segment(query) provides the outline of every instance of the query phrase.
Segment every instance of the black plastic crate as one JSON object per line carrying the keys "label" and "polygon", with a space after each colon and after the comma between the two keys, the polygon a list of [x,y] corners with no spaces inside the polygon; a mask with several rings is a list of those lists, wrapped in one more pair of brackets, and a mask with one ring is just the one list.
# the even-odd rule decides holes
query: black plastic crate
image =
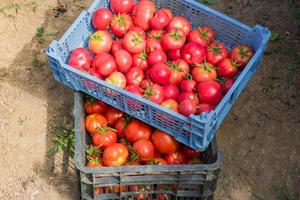
{"label": "black plastic crate", "polygon": [[223,152],[219,151],[215,139],[211,143],[206,151],[202,152],[202,159],[205,164],[193,165],[149,165],[133,166],[111,167],[104,167],[90,168],[86,167],[86,162],[87,164],[85,149],[91,142],[91,138],[86,134],[84,120],[85,114],[82,94],[76,92],[74,96],[75,135],[75,164],[79,172],[81,192],[81,198],[89,200],[98,199],[149,199],[167,200],[165,199],[188,200],[212,200],[214,191],[215,191],[220,170],[220,166],[223,161]]}

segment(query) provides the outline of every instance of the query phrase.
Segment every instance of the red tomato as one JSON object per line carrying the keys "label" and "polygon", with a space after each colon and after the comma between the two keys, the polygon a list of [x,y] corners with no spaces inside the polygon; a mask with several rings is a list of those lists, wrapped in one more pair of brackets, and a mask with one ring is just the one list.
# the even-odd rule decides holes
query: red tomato
{"label": "red tomato", "polygon": [[196,43],[205,47],[213,41],[215,37],[215,33],[214,32],[210,27],[205,27],[205,26],[203,27],[199,27],[191,32],[190,33],[188,37],[188,41],[191,42]]}
{"label": "red tomato", "polygon": [[164,100],[164,96],[163,89],[160,85],[154,84],[149,86],[148,86],[145,91],[145,96],[146,94],[145,98],[149,100],[158,104],[159,104]]}
{"label": "red tomato", "polygon": [[165,157],[166,162],[171,165],[185,164],[186,162],[186,158],[184,154],[180,152],[175,152],[171,154],[167,154]]}
{"label": "red tomato", "polygon": [[141,11],[146,12],[150,11],[154,13],[156,8],[155,3],[150,0],[143,0],[139,1],[136,5],[135,3],[134,10],[133,12]]}
{"label": "red tomato", "polygon": [[163,49],[159,40],[156,40],[151,38],[147,38],[146,41],[146,50],[148,53],[152,52],[156,50],[163,51]]}
{"label": "red tomato", "polygon": [[124,113],[118,109],[113,107],[109,107],[106,111],[105,114],[106,120],[107,118],[108,123],[110,126],[114,126],[114,125],[118,119],[123,117]]}
{"label": "red tomato", "polygon": [[162,62],[160,62],[156,64],[149,70],[149,75],[151,79],[154,83],[162,84],[167,84],[169,81],[170,75],[171,77],[171,72],[172,72],[169,66]]}
{"label": "red tomato", "polygon": [[102,167],[103,166],[99,158],[97,157],[95,158],[88,158],[87,168],[88,167],[89,168]]}
{"label": "red tomato", "polygon": [[129,117],[120,117],[122,118],[118,118],[115,123],[114,126],[115,130],[116,129],[118,137],[125,137],[125,129],[127,125],[131,120],[131,118]]}
{"label": "red tomato", "polygon": [[154,18],[150,19],[150,27],[157,30],[162,30],[163,28],[167,26],[170,20],[169,15],[164,11],[166,10],[160,9],[155,13]]}
{"label": "red tomato", "polygon": [[142,96],[143,94],[143,92],[139,86],[133,85],[129,85],[125,87],[125,91],[126,90],[139,96]]}
{"label": "red tomato", "polygon": [[126,33],[123,39],[123,45],[124,49],[133,54],[137,54],[141,52],[145,49],[146,45],[145,36],[142,35],[138,32],[130,31]]}
{"label": "red tomato", "polygon": [[182,152],[188,160],[191,159],[195,158],[199,158],[200,159],[201,154],[200,152],[193,149],[185,145],[184,145],[182,149]]}
{"label": "red tomato", "polygon": [[101,129],[97,129],[97,130],[92,136],[92,141],[93,145],[98,146],[102,149],[104,149],[109,146],[117,142],[117,135],[115,131],[114,131],[110,128],[99,128]]}
{"label": "red tomato", "polygon": [[186,99],[182,100],[179,104],[178,108],[178,112],[187,117],[191,115],[191,114],[195,114],[196,112],[196,106],[191,99]]}
{"label": "red tomato", "polygon": [[180,92],[177,86],[178,85],[172,84],[167,84],[163,86],[164,94],[164,98],[167,99],[171,99],[176,100],[178,97]]}
{"label": "red tomato", "polygon": [[106,53],[100,55],[98,55],[93,59],[92,66],[97,70],[100,75],[105,77],[109,75],[114,71],[116,70],[116,64],[114,58],[110,54]]}
{"label": "red tomato", "polygon": [[199,103],[199,99],[197,95],[196,95],[194,91],[192,92],[183,92],[179,95],[178,100],[179,103],[186,99],[188,99],[192,100],[192,101],[196,107]]}
{"label": "red tomato", "polygon": [[116,143],[108,147],[104,150],[103,157],[103,162],[105,166],[121,166],[125,164],[127,160],[129,153],[127,148],[125,145],[118,143]]}
{"label": "red tomato", "polygon": [[196,114],[198,115],[204,112],[207,113],[208,113],[214,109],[214,106],[211,105],[206,103],[200,103],[197,108]]}
{"label": "red tomato", "polygon": [[192,76],[194,80],[198,83],[198,82],[202,82],[212,80],[216,80],[217,76],[217,73],[215,68],[212,64],[208,63],[204,63],[200,64],[196,64],[194,68],[192,70]]}
{"label": "red tomato", "polygon": [[235,47],[231,50],[230,58],[242,67],[240,68],[243,69],[247,64],[249,62],[253,55],[253,52],[251,48],[245,45],[239,45]]}
{"label": "red tomato", "polygon": [[194,64],[198,63],[198,64],[203,62],[205,55],[205,48],[202,46],[198,44],[194,43],[188,43],[182,47],[181,51],[181,55],[182,59],[186,61],[189,65]]}
{"label": "red tomato", "polygon": [[188,37],[189,32],[190,34],[191,27],[190,22],[184,17],[178,16],[176,16],[172,18],[167,27],[167,30],[168,32],[173,29],[181,29],[186,37],[187,35]]}
{"label": "red tomato", "polygon": [[147,58],[148,63],[151,67],[158,63],[163,63],[167,61],[167,57],[165,53],[163,53],[165,52],[160,50],[156,50],[151,52],[148,54],[148,60]]}
{"label": "red tomato", "polygon": [[177,101],[176,101],[173,99],[166,99],[168,100],[164,100],[160,105],[169,109],[173,110],[174,112],[178,112],[178,105]]}
{"label": "red tomato", "polygon": [[152,159],[147,162],[147,165],[167,165],[167,163],[164,159],[159,157],[156,157]]}
{"label": "red tomato", "polygon": [[123,72],[127,72],[128,70],[132,65],[132,58],[131,54],[130,54],[126,51],[122,49],[120,50],[116,52],[115,52],[114,56],[117,67],[117,70]]}
{"label": "red tomato", "polygon": [[227,93],[234,83],[234,79],[229,79],[225,81],[224,88],[224,92]]}
{"label": "red tomato", "polygon": [[133,55],[133,61],[132,65],[133,69],[134,67],[138,67],[145,71],[148,69],[147,54],[145,51],[142,51],[141,53]]}
{"label": "red tomato", "polygon": [[136,26],[140,27],[145,31],[147,31],[150,27],[150,19],[153,18],[155,11],[155,3],[151,1],[147,0],[142,0],[144,1],[140,1],[134,6],[133,13],[133,22]]}
{"label": "red tomato", "polygon": [[119,13],[123,14],[123,13],[127,14],[131,13],[132,10],[134,6],[134,1],[132,0],[110,0],[110,6],[114,13]]}
{"label": "red tomato", "polygon": [[115,14],[111,21],[110,25],[110,29],[112,33],[116,35],[117,37],[121,37],[125,35],[133,24],[132,20],[130,16],[125,14],[117,14],[116,16]]}
{"label": "red tomato", "polygon": [[134,68],[130,68],[126,75],[127,83],[127,85],[132,85],[139,86],[142,81],[144,78],[144,73],[142,69],[137,67],[132,67]]}
{"label": "red tomato", "polygon": [[92,58],[89,52],[89,51],[84,48],[78,48],[73,50],[69,59],[69,65],[77,69],[87,71],[90,69],[90,65],[91,65]]}
{"label": "red tomato", "polygon": [[171,50],[167,52],[168,58],[172,60],[172,61],[176,61],[176,60],[180,59],[181,55],[180,53],[180,49],[174,49],[176,50]]}
{"label": "red tomato", "polygon": [[123,49],[122,44],[123,40],[122,39],[118,39],[118,40],[113,41],[111,51],[113,56],[117,51],[118,51],[122,49]]}
{"label": "red tomato", "polygon": [[148,34],[147,34],[149,38],[156,40],[161,41],[162,37],[163,37],[164,31],[162,30],[154,30],[154,29],[150,31],[149,30]]}
{"label": "red tomato", "polygon": [[186,38],[182,30],[180,29],[172,29],[167,33],[163,35],[161,42],[163,48],[168,51],[172,50],[176,50],[181,48],[184,44],[186,40]]}
{"label": "red tomato", "polygon": [[139,34],[143,37],[144,37],[145,39],[146,35],[145,31],[141,28],[137,26],[133,26],[127,31],[129,32],[134,31],[132,32],[137,32]]}
{"label": "red tomato", "polygon": [[169,18],[170,21],[173,17],[173,14],[171,10],[172,9],[166,8],[161,8],[161,10],[165,11],[167,14]]}
{"label": "red tomato", "polygon": [[136,119],[134,119],[126,126],[125,131],[125,135],[129,142],[133,143],[141,139],[145,139],[148,140],[150,139],[152,130],[150,126]]}
{"label": "red tomato", "polygon": [[116,71],[112,73],[104,80],[107,82],[117,87],[122,88],[122,89],[126,87],[126,78],[123,74],[123,73]]}
{"label": "red tomato", "polygon": [[102,30],[98,30],[100,31],[97,31],[93,34],[90,36],[89,45],[89,49],[95,54],[101,54],[109,52],[111,50],[112,42],[112,38],[111,34],[106,31]]}
{"label": "red tomato", "polygon": [[99,100],[97,100],[93,98],[88,98],[85,102],[85,110],[87,114],[100,113],[104,113],[108,107],[109,106],[105,103]]}
{"label": "red tomato", "polygon": [[140,87],[144,90],[145,90],[150,86],[154,84],[149,80],[149,79],[145,79],[141,82]]}
{"label": "red tomato", "polygon": [[89,70],[89,74],[98,78],[98,79],[102,79],[102,78],[98,71],[94,68],[90,68]]}
{"label": "red tomato", "polygon": [[103,115],[96,113],[92,114],[91,114],[87,116],[86,115],[85,122],[85,127],[87,131],[91,134],[98,130],[96,129],[102,128],[107,126],[107,120]]}
{"label": "red tomato", "polygon": [[169,79],[169,83],[174,84],[179,84],[189,72],[190,69],[188,64],[183,60],[181,59],[176,60],[178,61],[173,62],[169,62],[169,65],[171,69],[172,70],[171,75]]}
{"label": "red tomato", "polygon": [[160,130],[157,129],[153,132],[151,140],[156,150],[163,154],[171,154],[175,152],[180,148],[180,144],[171,136],[164,132]]}
{"label": "red tomato", "polygon": [[231,78],[237,75],[239,69],[238,68],[240,65],[236,63],[234,63],[236,62],[230,59],[231,58],[227,58],[225,59],[219,63],[218,68],[217,66],[218,74],[218,75],[222,77]]}
{"label": "red tomato", "polygon": [[196,81],[192,80],[183,80],[180,84],[180,88],[182,92],[194,92],[196,89]]}
{"label": "red tomato", "polygon": [[228,56],[228,51],[225,45],[219,42],[214,42],[207,46],[206,57],[206,61],[212,64],[213,65],[217,65],[219,63]]}
{"label": "red tomato", "polygon": [[215,105],[216,105],[221,101],[222,97],[222,93],[223,93],[221,85],[218,82],[214,81],[207,81],[205,82],[200,82],[198,85],[198,91],[201,104],[202,103],[208,103],[214,106]]}
{"label": "red tomato", "polygon": [[135,149],[138,154],[140,158],[140,160],[145,161],[149,161],[147,160],[153,159],[154,155],[154,147],[151,141],[150,141],[146,139],[139,139],[141,140],[137,140],[133,145],[134,150]]}
{"label": "red tomato", "polygon": [[110,23],[111,20],[113,15],[111,11],[110,10],[105,8],[100,8],[102,9],[99,9],[93,14],[92,21],[93,26],[98,30],[105,30]]}

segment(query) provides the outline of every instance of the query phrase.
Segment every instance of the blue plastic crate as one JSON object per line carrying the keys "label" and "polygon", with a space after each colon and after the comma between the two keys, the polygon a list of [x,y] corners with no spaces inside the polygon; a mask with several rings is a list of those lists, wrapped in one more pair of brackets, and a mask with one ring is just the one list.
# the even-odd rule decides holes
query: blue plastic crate
{"label": "blue plastic crate", "polygon": [[[85,150],[91,142],[91,137],[86,133],[84,121],[85,115],[84,104],[82,94],[75,92],[74,96],[75,144],[75,154],[74,158],[76,167],[79,173],[79,180],[81,199],[90,200],[94,200],[98,199],[105,200],[136,199],[140,195],[144,195],[145,199],[166,199],[189,200],[213,200],[214,193],[216,189],[221,166],[223,162],[224,156],[223,152],[218,150],[216,139],[213,139],[206,151],[202,152],[202,158],[203,164],[191,165],[148,165],[132,166],[110,167],[104,167],[90,168],[86,167],[87,160]],[[131,191],[130,186],[139,186],[139,191]],[[159,198],[159,194],[169,197],[167,198]],[[99,195],[99,190],[104,192]],[[121,186],[123,191],[118,190]]]}
{"label": "blue plastic crate", "polygon": [[214,136],[216,131],[232,106],[239,96],[257,69],[259,65],[266,47],[270,34],[269,30],[259,25],[252,28],[212,9],[194,1],[188,0],[155,0],[157,7],[168,7],[172,9],[175,15],[187,16],[191,22],[193,28],[200,26],[209,26],[213,28],[216,34],[217,39],[226,44],[229,49],[238,44],[245,44],[251,46],[256,52],[246,67],[239,75],[231,88],[213,111],[196,116],[186,117],[119,88],[116,87],[67,65],[69,56],[72,50],[80,46],[86,47],[90,34],[95,31],[91,24],[91,18],[94,11],[99,8],[109,6],[109,0],[95,0],[88,11],[83,11],[59,41],[53,41],[46,51],[52,71],[56,80],[72,88],[77,91],[82,91],[103,101],[149,124],[170,134],[177,140],[193,148],[201,151],[205,150]]}

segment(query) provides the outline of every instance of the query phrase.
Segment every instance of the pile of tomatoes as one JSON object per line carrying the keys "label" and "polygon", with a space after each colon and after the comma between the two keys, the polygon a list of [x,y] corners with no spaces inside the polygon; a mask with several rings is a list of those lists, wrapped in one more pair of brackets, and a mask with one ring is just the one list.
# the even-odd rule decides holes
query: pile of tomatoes
{"label": "pile of tomatoes", "polygon": [[230,52],[223,43],[215,41],[215,34],[212,28],[205,26],[191,30],[191,25],[187,18],[180,16],[174,16],[169,8],[156,9],[155,3],[149,0],[142,0],[135,4],[133,0],[110,0],[110,9],[103,8],[99,9],[93,14],[92,23],[97,31],[90,36],[88,50],[84,48],[77,48],[71,54],[69,61],[71,66],[95,76],[112,84],[181,114],[187,116],[204,112],[210,112],[218,104],[234,82],[234,78],[246,65],[253,55],[252,49],[245,45],[237,45]]}
{"label": "pile of tomatoes", "polygon": [[86,152],[88,161],[87,166],[92,167],[108,166],[141,165],[145,164],[150,165],[158,165],[191,164],[201,164],[201,156],[200,152],[194,150],[178,142],[171,136],[164,132],[154,128],[142,122],[127,115],[121,111],[104,103],[104,102],[90,98],[87,98],[85,102],[85,109],[86,113],[85,122],[85,127],[88,133],[91,137],[92,144],[87,148]]}

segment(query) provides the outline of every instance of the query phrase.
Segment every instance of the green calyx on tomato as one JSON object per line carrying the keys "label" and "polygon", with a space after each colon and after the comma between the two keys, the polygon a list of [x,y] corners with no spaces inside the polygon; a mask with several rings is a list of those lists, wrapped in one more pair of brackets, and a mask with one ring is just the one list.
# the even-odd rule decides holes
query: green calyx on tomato
{"label": "green calyx on tomato", "polygon": [[181,72],[183,72],[185,71],[178,66],[178,65],[173,62],[167,61],[166,64],[173,70]]}
{"label": "green calyx on tomato", "polygon": [[239,49],[240,53],[243,58],[249,58],[250,57],[248,49],[243,47],[239,47]]}
{"label": "green calyx on tomato", "polygon": [[183,38],[183,36],[179,34],[177,28],[175,31],[171,33],[171,35],[174,39],[178,40],[182,38]]}
{"label": "green calyx on tomato", "polygon": [[130,156],[129,155],[128,160],[129,164],[131,162],[135,162],[140,161],[140,157],[136,150],[129,144],[127,144],[127,146]]}
{"label": "green calyx on tomato", "polygon": [[103,34],[98,32],[98,33],[91,35],[90,38],[92,41],[97,41],[102,40],[102,38]]}
{"label": "green calyx on tomato", "polygon": [[202,31],[204,30],[200,27],[198,27],[198,30],[207,42],[208,42],[210,38],[208,34],[206,33],[208,32]]}
{"label": "green calyx on tomato", "polygon": [[241,66],[241,64],[237,63],[237,61],[232,60],[231,63],[232,66],[237,67],[237,68]]}
{"label": "green calyx on tomato", "polygon": [[146,50],[144,50],[139,54],[139,58],[143,60],[147,60],[148,56],[146,52]]}
{"label": "green calyx on tomato", "polygon": [[99,146],[89,145],[86,150],[86,154],[89,155],[95,155],[99,154]]}
{"label": "green calyx on tomato", "polygon": [[116,132],[116,129],[114,129],[110,127],[97,127],[94,132],[93,134],[97,132],[97,133],[104,134],[110,131]]}
{"label": "green calyx on tomato", "polygon": [[213,71],[214,69],[215,71],[215,67],[211,65],[207,65],[206,61],[204,64],[200,64],[196,63],[195,65],[196,67],[200,67],[200,68],[209,72]]}

